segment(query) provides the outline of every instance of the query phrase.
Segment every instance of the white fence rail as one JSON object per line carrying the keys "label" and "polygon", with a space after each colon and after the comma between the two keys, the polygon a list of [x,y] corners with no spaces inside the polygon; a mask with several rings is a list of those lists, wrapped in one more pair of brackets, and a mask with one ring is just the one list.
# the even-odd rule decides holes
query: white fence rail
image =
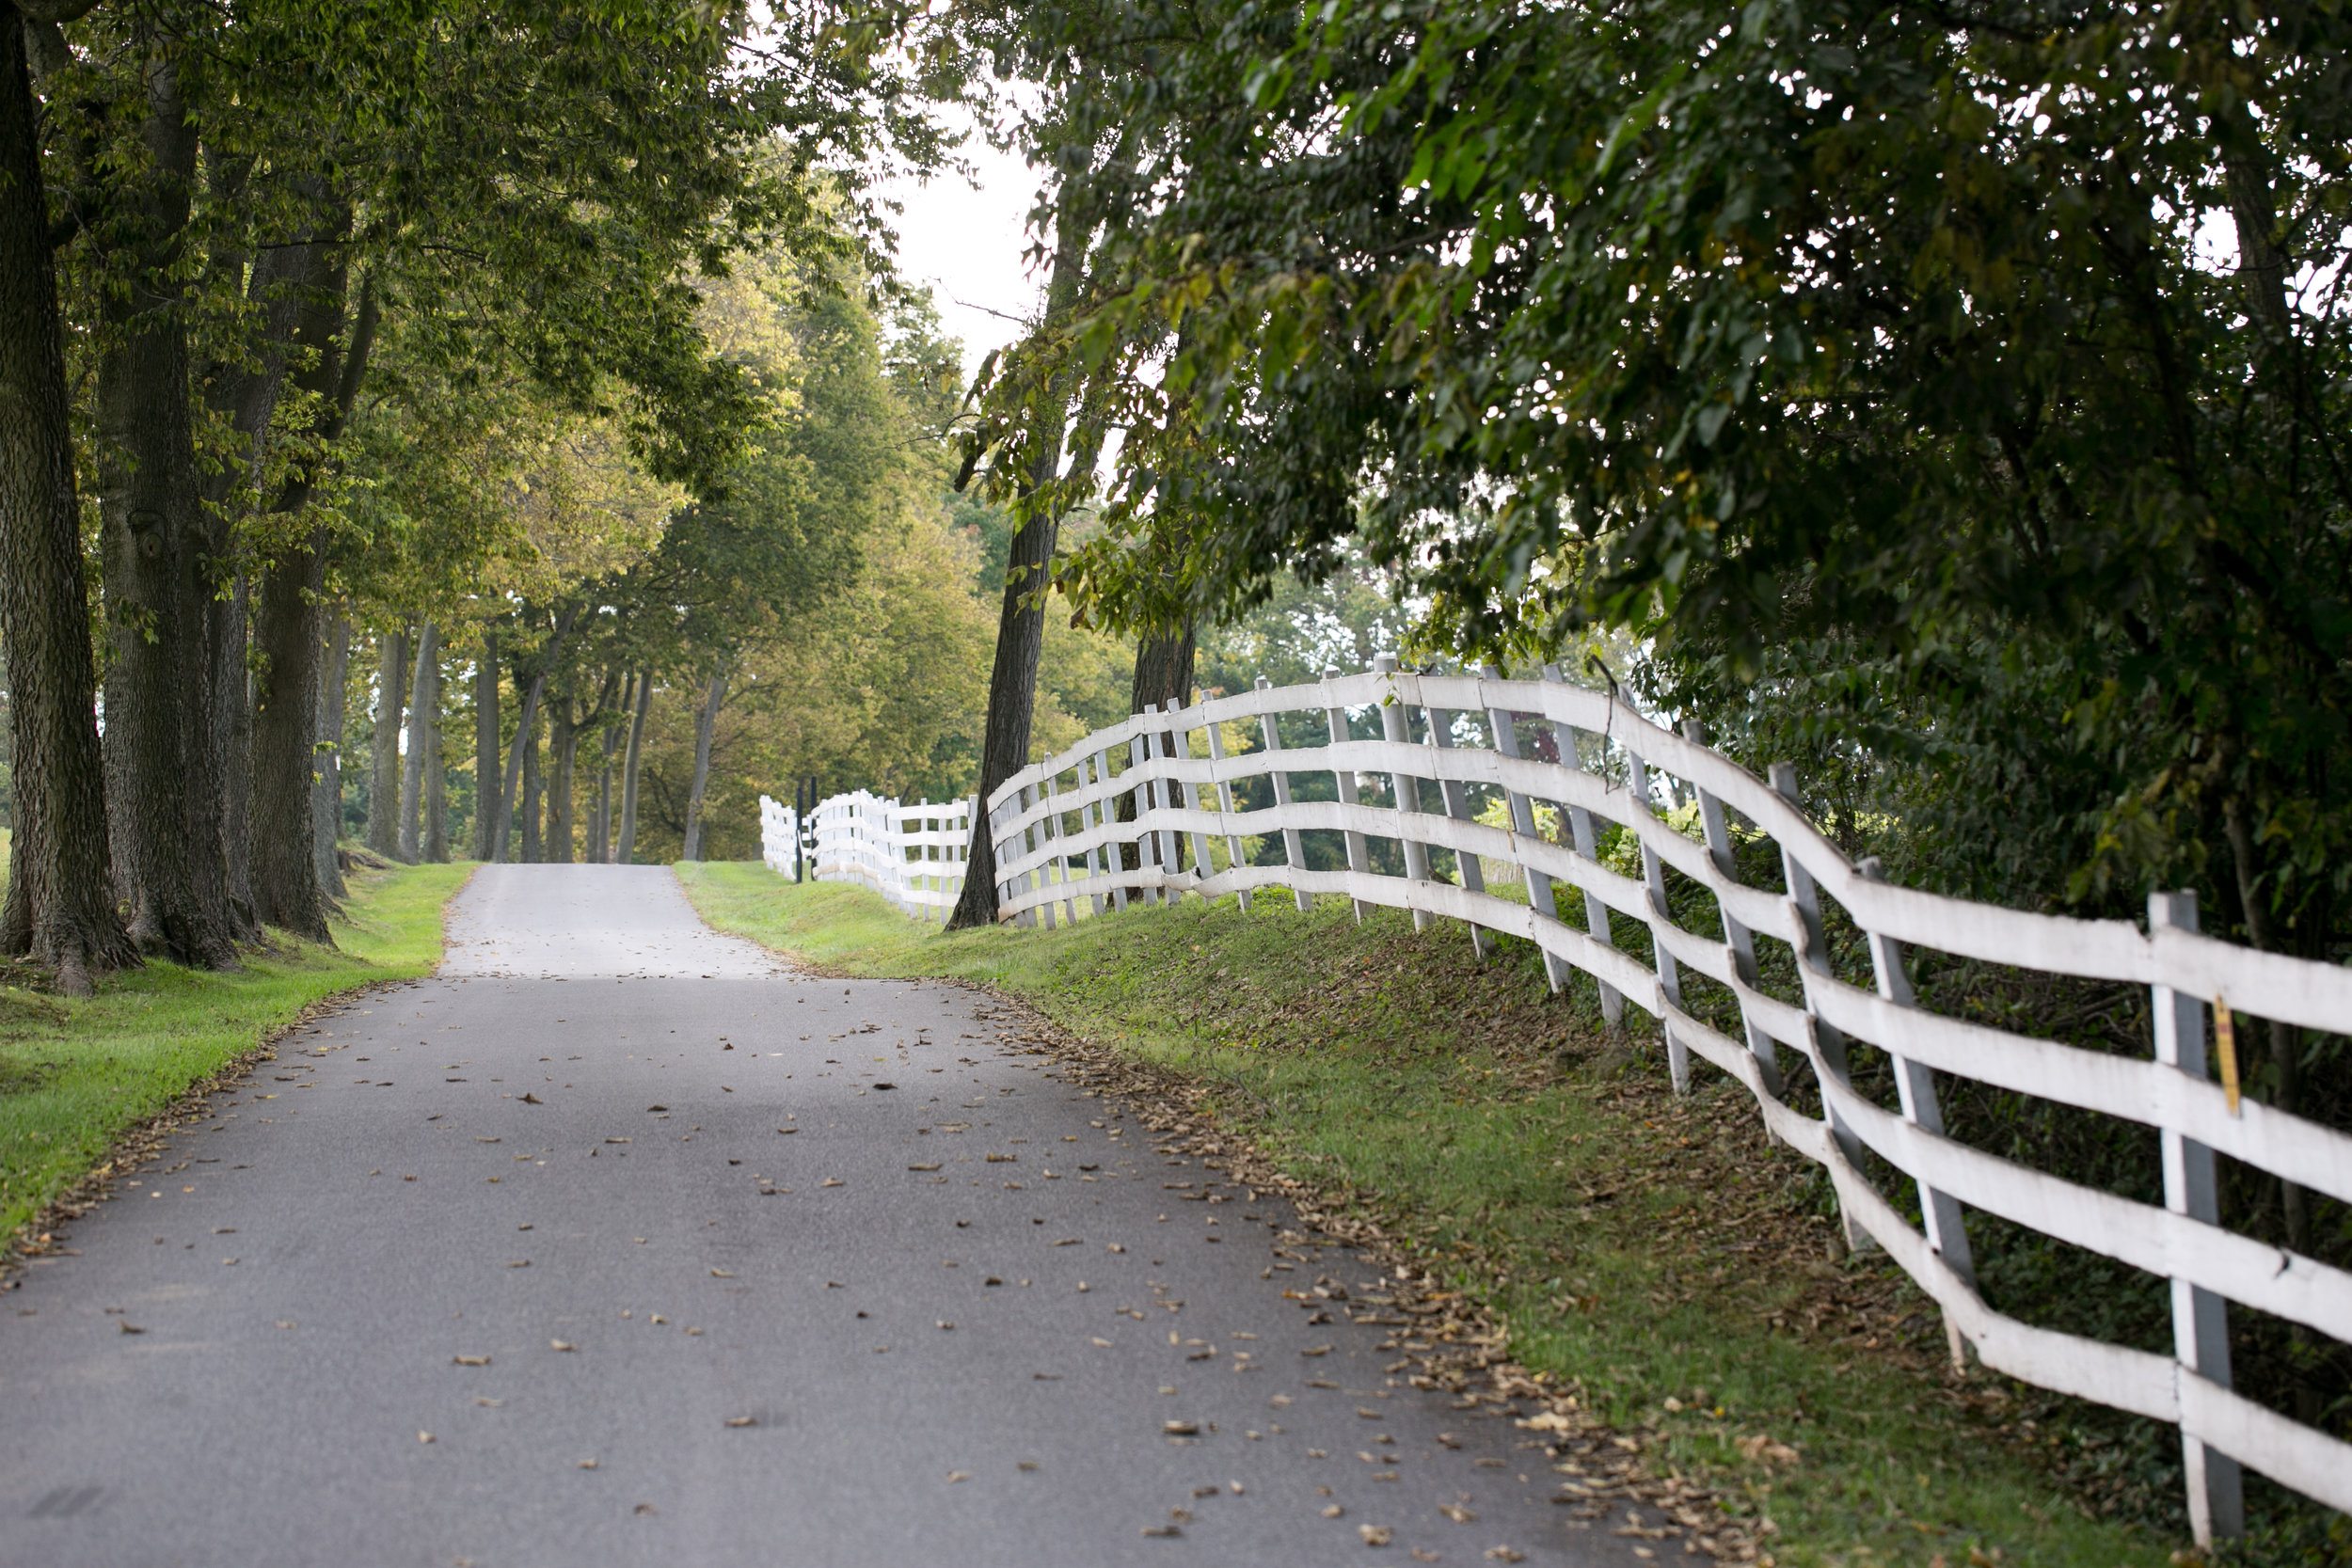
{"label": "white fence rail", "polygon": [[762,796],[763,858],[773,870],[796,877],[804,863],[810,880],[860,882],[882,894],[905,913],[926,920],[944,917],[960,894],[972,834],[973,800],[905,804],[860,791],[825,799],[802,823],[792,810]]}
{"label": "white fence rail", "polygon": [[[1410,911],[1423,927],[1443,916],[1535,943],[1557,990],[1571,967],[1594,977],[1613,1020],[1629,1002],[1659,1021],[1678,1090],[1694,1054],[1746,1085],[1774,1136],[1827,1166],[1856,1241],[1876,1241],[1943,1307],[1948,1331],[1991,1369],[2181,1428],[2192,1523],[2201,1542],[2241,1530],[2240,1464],[2338,1509],[2352,1510],[2352,1447],[2233,1391],[2226,1304],[2233,1301],[2352,1340],[2352,1275],[2226,1229],[2218,1219],[2216,1153],[2352,1203],[2352,1137],[2238,1097],[2229,1033],[2212,1034],[2216,1005],[2329,1033],[2352,1032],[2352,971],[2255,952],[2199,935],[2193,895],[2152,899],[2150,927],[2031,914],[1899,887],[1847,859],[1805,816],[1793,769],[1775,768],[1768,784],[1691,737],[1657,727],[1613,696],[1545,680],[1413,675],[1384,660],[1375,671],[1137,716],[1021,772],[989,800],[1003,916],[1026,926],[1194,895],[1211,899],[1273,888]],[[2170,1280],[2176,1339],[2170,1356],[2053,1331],[1996,1312],[1977,1291],[1966,1235],[1975,1209]],[[1916,1007],[1903,954],[1907,943],[1995,965],[2149,989],[2154,1021],[2147,1056],[2136,1059],[1998,1030]],[[1936,1075],[1962,1077],[2158,1130],[2166,1204],[2140,1204],[1992,1155],[1945,1135]],[[943,812],[845,796],[818,809],[818,859],[910,903],[894,813]],[[1851,985],[1834,974],[1820,911],[1825,895],[1867,935],[1874,985]],[[1699,936],[1669,914],[1669,870],[1713,894],[1723,935]],[[1890,1110],[1854,1087],[1848,1051],[1857,1045],[1885,1053],[1900,1102]],[[1914,1228],[1861,1166],[1866,1148],[1915,1182],[1924,1227]],[[1766,834],[1779,848],[1782,889],[1740,880],[1734,840]],[[1683,985],[1695,974],[1737,999],[1736,1036],[1686,1009]],[[1771,994],[1758,977],[1757,939],[1788,944],[1802,1000]],[[1819,1119],[1783,1099],[1783,1048],[1809,1063],[1824,1109]],[[1595,834],[1604,820],[1630,831],[1640,847],[1638,877],[1603,863]],[[1277,717],[1305,710],[1328,741],[1284,750]],[[1301,834],[1330,834],[1344,869],[1308,866]],[[1647,928],[1646,957],[1617,945],[1612,913]],[[1294,800],[1297,775],[1329,776],[1334,800]],[[1661,815],[1666,802],[1695,799],[1696,837]],[[1351,738],[1349,713],[1376,712],[1382,738]],[[1392,842],[1401,874],[1373,869],[1371,845]],[[1279,863],[1250,864],[1245,840],[1280,846]],[[1263,778],[1256,809],[1236,809],[1235,784]],[[1502,897],[1487,882],[1505,875],[1524,892]],[[2222,1060],[2228,1089],[2209,1079],[2208,1056]]]}

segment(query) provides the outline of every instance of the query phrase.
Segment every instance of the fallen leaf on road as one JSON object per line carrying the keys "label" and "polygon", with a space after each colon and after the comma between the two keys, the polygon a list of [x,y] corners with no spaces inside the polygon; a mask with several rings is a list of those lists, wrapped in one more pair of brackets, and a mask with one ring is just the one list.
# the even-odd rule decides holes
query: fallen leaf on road
{"label": "fallen leaf on road", "polygon": [[906,1168],[911,1171],[936,1172],[942,1168],[939,1163],[909,1164]]}
{"label": "fallen leaf on road", "polygon": [[1200,1430],[1198,1423],[1190,1421],[1177,1420],[1168,1420],[1163,1423],[1163,1433],[1169,1435],[1197,1435]]}
{"label": "fallen leaf on road", "polygon": [[1322,1516],[1326,1518],[1338,1518],[1343,1515],[1344,1511],[1342,1505],[1332,1503],[1322,1510]]}
{"label": "fallen leaf on road", "polygon": [[1148,1538],[1170,1538],[1179,1537],[1183,1534],[1180,1527],[1171,1524],[1164,1526],[1150,1526],[1142,1528],[1140,1534]]}
{"label": "fallen leaf on road", "polygon": [[840,1179],[834,1179],[830,1178],[820,1182],[820,1187],[836,1187],[847,1184]]}
{"label": "fallen leaf on road", "polygon": [[731,1278],[736,1277],[732,1273],[713,1267],[709,1272],[710,1276],[716,1278]]}
{"label": "fallen leaf on road", "polygon": [[1057,1247],[1075,1244],[1079,1244],[1079,1238],[1063,1238],[1054,1242],[1050,1244]]}
{"label": "fallen leaf on road", "polygon": [[586,1470],[593,1470],[597,1468],[598,1462],[593,1458],[578,1461],[578,1467]]}
{"label": "fallen leaf on road", "polygon": [[1392,1541],[1392,1530],[1389,1527],[1365,1524],[1358,1527],[1359,1533],[1367,1546],[1379,1547],[1388,1545]]}
{"label": "fallen leaf on road", "polygon": [[636,1515],[644,1516],[656,1514],[657,1511],[652,1504],[640,1502],[633,1511]]}
{"label": "fallen leaf on road", "polygon": [[1300,1353],[1302,1356],[1316,1357],[1329,1354],[1334,1349],[1332,1345],[1327,1344],[1319,1346],[1303,1349]]}
{"label": "fallen leaf on road", "polygon": [[1487,1560],[1514,1563],[1524,1560],[1525,1554],[1506,1545],[1499,1545],[1487,1550],[1484,1555]]}
{"label": "fallen leaf on road", "polygon": [[577,1348],[575,1344],[558,1339],[551,1339],[549,1343],[552,1350],[560,1352],[574,1352]]}
{"label": "fallen leaf on road", "polygon": [[607,1137],[603,1142],[609,1145],[631,1143],[631,1138],[624,1137]]}
{"label": "fallen leaf on road", "polygon": [[1123,1254],[1126,1250],[1122,1243],[1108,1243],[1107,1250],[1113,1253]]}
{"label": "fallen leaf on road", "polygon": [[670,1108],[662,1104],[654,1104],[647,1107],[648,1113],[666,1113]]}
{"label": "fallen leaf on road", "polygon": [[532,1093],[527,1092],[521,1099],[522,1102],[532,1104],[542,1104],[546,1103]]}
{"label": "fallen leaf on road", "polygon": [[947,1481],[949,1484],[957,1483],[968,1480],[970,1475],[966,1472],[955,1471],[948,1474]]}
{"label": "fallen leaf on road", "polygon": [[132,1325],[126,1322],[119,1323],[119,1332],[128,1335],[135,1335],[143,1334],[148,1331],[143,1327]]}
{"label": "fallen leaf on road", "polygon": [[487,1354],[473,1355],[458,1354],[453,1357],[453,1364],[468,1367],[485,1367],[491,1364],[491,1357]]}
{"label": "fallen leaf on road", "polygon": [[1439,1506],[1438,1512],[1455,1523],[1465,1525],[1474,1522],[1477,1514],[1457,1504],[1445,1504]]}
{"label": "fallen leaf on road", "polygon": [[724,1418],[723,1424],[728,1428],[748,1428],[757,1425],[755,1418],[748,1416]]}
{"label": "fallen leaf on road", "polygon": [[532,1266],[530,1259],[521,1259],[519,1260],[511,1260],[505,1265],[510,1268],[524,1268]]}
{"label": "fallen leaf on road", "polygon": [[419,1431],[418,1437],[421,1444],[429,1444],[436,1441],[435,1435],[428,1432]]}
{"label": "fallen leaf on road", "polygon": [[1096,1336],[1091,1341],[1094,1346],[1101,1348],[1112,1348],[1112,1341]]}

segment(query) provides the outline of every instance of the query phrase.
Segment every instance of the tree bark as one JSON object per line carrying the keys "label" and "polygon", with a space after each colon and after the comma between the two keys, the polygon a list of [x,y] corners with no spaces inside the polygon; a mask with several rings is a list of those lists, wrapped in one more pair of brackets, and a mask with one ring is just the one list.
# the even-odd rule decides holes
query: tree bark
{"label": "tree bark", "polygon": [[262,933],[251,893],[249,816],[252,724],[252,683],[248,668],[251,599],[248,578],[239,571],[228,598],[216,613],[215,633],[215,752],[222,777],[220,836],[223,848],[226,892],[230,915],[239,941],[258,941]]}
{"label": "tree bark", "polygon": [[326,639],[326,664],[320,686],[318,786],[314,792],[314,851],[320,886],[333,898],[348,896],[338,850],[342,818],[342,755],[346,725],[346,708],[351,627],[348,612],[339,610],[330,624]]}
{"label": "tree bark", "polygon": [[439,633],[428,623],[424,634],[433,641],[433,658],[420,658],[416,666],[416,695],[409,705],[409,750],[416,754],[416,770],[423,783],[423,823],[415,857],[437,865],[449,858],[449,771],[442,756],[442,736],[439,732]]}
{"label": "tree bark", "polygon": [[[260,918],[312,941],[332,944],[315,873],[309,798],[313,784],[318,639],[316,626],[326,570],[325,538],[311,529],[282,545],[262,578],[255,620],[261,671],[255,710],[251,806],[253,891]],[[304,273],[308,288],[291,346],[312,351],[293,379],[297,387],[321,398],[326,411],[313,434],[329,443],[339,434],[363,379],[378,314],[374,291],[366,287],[347,328],[343,306],[348,262],[342,243],[311,242]],[[298,519],[312,499],[315,477],[306,468],[291,479],[273,510],[283,518]],[[339,236],[348,226],[347,213],[334,228]]]}
{"label": "tree bark", "polygon": [[[1007,780],[1027,764],[1034,710],[1035,680],[1043,640],[1044,576],[1054,555],[1062,508],[1059,499],[1038,500],[1011,542],[988,698],[977,811],[963,884],[946,927],[950,930],[994,926],[999,901],[988,798]],[[1064,319],[1078,301],[1090,230],[1065,195],[1057,223],[1056,252],[1047,293],[1046,317],[1050,323]],[[1068,396],[1047,399],[1054,406],[1039,413],[1040,425],[1029,433],[1034,445],[1025,483],[1033,498],[1053,483],[1059,472],[1068,428]],[[1090,466],[1091,452],[1080,453]]]}
{"label": "tree bark", "polygon": [[68,994],[88,994],[91,974],[140,961],[111,900],[103,759],[94,721],[95,686],[61,330],[24,26],[13,6],[0,0],[0,635],[5,635],[17,812],[7,901],[0,908],[0,947],[55,969],[57,988]]}
{"label": "tree bark", "polygon": [[497,634],[486,627],[483,634],[484,648],[476,662],[475,680],[476,749],[475,753],[475,806],[471,851],[475,861],[487,862],[495,858],[502,832],[497,819],[500,802],[496,786],[501,775],[500,665]]}
{"label": "tree bark", "polygon": [[407,748],[403,766],[400,798],[399,851],[403,863],[416,864],[421,856],[427,759],[421,733],[429,710],[437,728],[439,681],[439,642],[435,626],[425,621],[420,628],[410,689],[413,693],[407,725]]}
{"label": "tree bark", "polygon": [[568,688],[557,694],[549,713],[549,758],[545,859],[551,863],[571,863],[574,858],[574,764],[578,734],[574,721],[575,702]]}
{"label": "tree bark", "polygon": [[147,99],[140,125],[149,163],[121,180],[119,221],[105,226],[104,266],[115,275],[101,291],[95,404],[102,551],[105,568],[104,626],[112,655],[105,687],[115,863],[127,877],[131,934],[144,954],[205,968],[234,967],[214,832],[219,803],[208,756],[210,692],[203,536],[196,467],[182,287],[176,279],[181,239],[190,210],[197,144],[178,99],[175,70],[157,49],[140,60]]}
{"label": "tree bark", "polygon": [[400,857],[401,734],[405,721],[408,661],[405,629],[396,628],[378,636],[377,700],[371,749],[370,794],[366,840],[370,850],[383,857]]}
{"label": "tree bark", "polygon": [[689,799],[682,858],[691,863],[706,859],[703,847],[703,818],[716,721],[725,694],[728,677],[727,666],[723,661],[713,674],[697,715],[694,761]]}
{"label": "tree bark", "polygon": [[612,825],[612,764],[614,746],[614,727],[610,719],[612,701],[617,689],[624,715],[633,696],[633,685],[624,679],[620,672],[607,671],[598,697],[596,718],[599,761],[596,802],[592,812],[583,857],[587,863],[606,863],[610,859],[610,835]]}
{"label": "tree bark", "polygon": [[578,613],[577,608],[564,611],[558,619],[552,637],[538,661],[538,670],[531,678],[517,723],[516,750],[510,753],[500,797],[495,858],[502,859],[505,853],[508,819],[513,811],[524,755],[521,743],[524,736],[532,733],[549,670],[555,663]]}
{"label": "tree bark", "polygon": [[638,816],[638,783],[644,733],[650,702],[651,677],[649,673],[641,673],[637,677],[636,702],[629,726],[623,768],[621,822],[615,854],[617,863],[632,865]]}
{"label": "tree bark", "polygon": [[542,861],[541,811],[543,777],[540,727],[532,705],[526,704],[527,728],[518,732],[515,743],[521,756],[520,812],[520,841],[517,857],[521,863],[538,863]]}
{"label": "tree bark", "polygon": [[[1131,680],[1131,714],[1141,714],[1148,705],[1163,705],[1170,700],[1188,703],[1194,678],[1198,623],[1188,619],[1178,634],[1147,636],[1139,640]],[[1117,819],[1123,822],[1136,819],[1136,801],[1133,791],[1119,796],[1116,807]],[[1138,869],[1141,863],[1136,844],[1123,839],[1118,847],[1123,867],[1129,870]],[[1180,869],[1186,847],[1186,834],[1177,836]],[[1164,754],[1172,754],[1172,735],[1163,736]]]}

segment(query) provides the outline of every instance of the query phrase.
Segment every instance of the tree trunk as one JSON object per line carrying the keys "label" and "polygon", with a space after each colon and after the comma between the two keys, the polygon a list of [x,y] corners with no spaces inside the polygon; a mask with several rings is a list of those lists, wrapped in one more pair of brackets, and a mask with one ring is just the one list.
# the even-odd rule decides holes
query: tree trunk
{"label": "tree trunk", "polygon": [[[988,797],[1027,764],[1034,708],[1035,680],[1043,637],[1044,577],[1056,546],[1063,502],[1053,497],[1038,499],[1011,542],[988,698],[977,811],[963,884],[946,927],[950,930],[994,926],[999,900]],[[1046,307],[1046,321],[1057,324],[1075,307],[1083,278],[1089,230],[1077,216],[1065,185]],[[1040,423],[1029,432],[1034,447],[1025,482],[1032,498],[1051,485],[1059,472],[1068,424],[1067,392],[1057,392],[1036,415]]]}
{"label": "tree trunk", "polygon": [[619,672],[607,671],[600,689],[595,717],[598,750],[598,770],[596,799],[582,856],[587,863],[606,863],[610,858],[610,832],[612,825],[612,763],[614,742],[614,727],[612,721],[612,705],[617,689],[624,714],[628,709],[634,688],[624,680]]}
{"label": "tree trunk", "polygon": [[475,677],[476,750],[475,754],[475,808],[471,852],[474,859],[485,863],[495,858],[503,832],[498,819],[501,802],[497,786],[501,774],[500,668],[497,633],[485,628],[483,634],[484,650],[477,659]]}
{"label": "tree trunk", "polygon": [[424,794],[423,843],[419,847],[419,859],[442,866],[449,859],[449,768],[442,754],[442,737],[439,734],[439,636],[429,625],[424,631],[433,636],[433,661],[420,665],[416,677],[416,701],[409,705],[409,748],[421,753]]}
{"label": "tree trunk", "polygon": [[695,751],[682,858],[693,863],[706,859],[703,849],[703,816],[716,720],[725,694],[728,673],[724,661],[711,678],[696,721]]}
{"label": "tree trunk", "polygon": [[[540,657],[538,672],[531,678],[517,722],[516,746],[509,755],[500,797],[495,858],[504,858],[509,818],[512,813],[525,752],[521,743],[525,736],[533,734],[547,682],[548,671],[557,662],[563,643],[579,613],[577,608],[564,611],[558,619],[552,637]],[[534,748],[529,755],[535,773],[537,760]],[[520,685],[519,665],[516,677]]]}
{"label": "tree trunk", "polygon": [[[1138,643],[1131,683],[1131,714],[1141,714],[1148,705],[1163,705],[1171,700],[1187,703],[1193,687],[1198,622],[1187,620],[1180,633],[1165,636],[1146,636]],[[1136,819],[1136,802],[1133,791],[1119,796],[1116,807],[1117,819],[1125,823]],[[1118,847],[1123,867],[1129,871],[1140,868],[1138,847],[1131,840],[1122,840]],[[1179,866],[1186,847],[1186,835],[1178,835]],[[1163,736],[1163,754],[1172,754],[1172,736]]]}
{"label": "tree trunk", "polygon": [[399,857],[405,863],[417,864],[421,851],[426,757],[421,741],[421,722],[429,700],[433,705],[437,721],[439,645],[436,627],[428,621],[421,625],[410,688],[413,694],[407,730],[407,746],[402,772],[399,827]]}
{"label": "tree trunk", "polygon": [[[304,255],[299,246],[273,246],[254,256],[223,242],[209,260],[213,285],[254,306],[262,352],[246,359],[207,362],[196,376],[210,409],[236,436],[200,478],[208,549],[221,570],[230,572],[227,595],[215,594],[210,610],[213,685],[212,750],[220,779],[220,805],[216,832],[221,847],[228,916],[239,941],[256,941],[262,934],[251,884],[250,819],[253,686],[249,666],[252,602],[251,582],[233,537],[233,525],[252,510],[300,301],[289,285],[299,278]],[[208,174],[223,209],[232,204],[251,169],[250,160],[229,158],[208,162]]]}
{"label": "tree trunk", "polygon": [[378,641],[377,698],[371,751],[370,796],[367,824],[367,847],[375,854],[389,858],[400,857],[401,733],[405,721],[408,667],[407,640],[404,629],[395,628],[381,635]]}
{"label": "tree trunk", "polygon": [[122,236],[104,258],[111,270],[130,275],[103,290],[94,404],[106,632],[112,654],[106,683],[106,709],[117,865],[128,874],[132,936],[145,954],[208,968],[234,967],[215,834],[191,831],[216,818],[219,801],[209,764],[208,602],[181,287],[176,279],[179,244],[190,208],[197,142],[178,102],[175,69],[159,54],[151,52],[140,71],[149,88],[141,130],[151,163],[119,194],[125,221],[108,230]]}
{"label": "tree trunk", "polygon": [[[315,870],[309,799],[313,783],[318,668],[317,604],[324,589],[326,565],[324,531],[308,529],[281,546],[262,579],[255,621],[261,670],[255,711],[251,804],[253,891],[260,918],[310,940],[332,945]],[[343,308],[347,261],[340,244],[311,243],[303,274],[309,286],[292,346],[311,351],[294,379],[298,388],[325,401],[326,412],[312,434],[331,443],[358,395],[376,325],[377,307],[373,288],[365,288],[347,332]],[[283,519],[298,520],[310,502],[316,479],[306,467],[291,479],[273,510]]]}
{"label": "tree trunk", "polygon": [[638,784],[644,732],[650,702],[651,679],[649,673],[638,674],[636,702],[628,731],[623,769],[621,820],[615,854],[617,863],[632,865],[637,825]]}
{"label": "tree trunk", "polygon": [[571,863],[574,858],[574,763],[578,734],[574,721],[574,700],[568,688],[558,694],[550,709],[549,727],[550,766],[548,782],[545,859],[550,863]]}
{"label": "tree trunk", "polygon": [[216,753],[223,779],[220,829],[229,911],[239,940],[258,941],[262,933],[251,888],[249,815],[253,694],[248,664],[251,603],[248,578],[240,571],[229,597],[216,617],[215,658]]}
{"label": "tree trunk", "polygon": [[95,688],[61,332],[24,26],[13,7],[0,0],[0,186],[8,193],[0,202],[0,629],[5,632],[17,812],[7,901],[0,909],[0,948],[54,968],[60,991],[87,995],[92,973],[139,961],[111,898],[103,760],[92,710]]}
{"label": "tree trunk", "polygon": [[542,764],[540,727],[532,705],[527,705],[526,713],[531,715],[526,732],[518,733],[515,742],[521,753],[520,846],[517,860],[523,863],[539,863],[544,857],[541,833]]}
{"label": "tree trunk", "polygon": [[319,784],[314,793],[314,851],[320,886],[332,897],[341,898],[349,895],[337,850],[342,820],[342,755],[346,725],[346,704],[351,629],[348,614],[339,610],[327,630],[325,672],[321,680]]}

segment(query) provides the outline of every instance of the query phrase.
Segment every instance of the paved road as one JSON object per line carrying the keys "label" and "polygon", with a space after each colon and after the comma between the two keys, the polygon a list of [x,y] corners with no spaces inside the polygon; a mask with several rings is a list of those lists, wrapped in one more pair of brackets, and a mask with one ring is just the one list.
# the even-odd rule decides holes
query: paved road
{"label": "paved road", "polygon": [[1628,1542],[1566,1529],[1526,1434],[1390,1377],[1379,1327],[1317,1323],[1282,1291],[1372,1275],[1344,1252],[1279,1242],[1287,1212],[1228,1188],[1220,1204],[1174,1201],[1217,1174],[1160,1155],[1124,1115],[1001,1044],[1000,1008],[977,993],[936,985],[817,979],[699,925],[665,868],[485,868],[458,901],[442,974],[358,999],[302,1034],[72,1231],[71,1255],[38,1260],[0,1305],[0,1565],[1049,1565],[1311,1563],[1367,1560],[1359,1526],[1388,1527],[1394,1541],[1373,1558],[1477,1563],[1501,1545],[1536,1561],[1633,1562]]}

